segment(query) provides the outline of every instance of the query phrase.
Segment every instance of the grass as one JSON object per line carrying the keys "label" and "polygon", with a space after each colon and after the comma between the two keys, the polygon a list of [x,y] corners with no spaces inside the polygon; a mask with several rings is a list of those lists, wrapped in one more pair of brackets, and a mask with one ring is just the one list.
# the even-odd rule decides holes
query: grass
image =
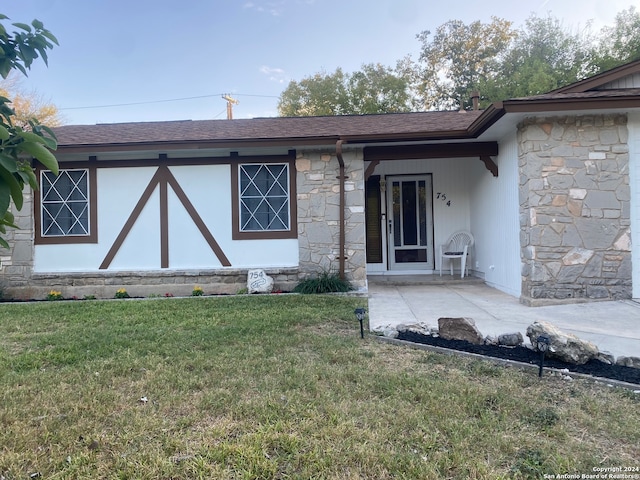
{"label": "grass", "polygon": [[371,338],[361,340],[353,311],[364,299],[339,296],[262,296],[75,302],[47,302],[0,305],[0,478],[11,480],[38,474],[47,479],[103,478],[108,479],[209,478],[224,479],[293,479],[542,478],[543,474],[592,473],[594,467],[638,466],[640,455],[640,395],[586,381],[568,381],[490,364],[383,344]]}

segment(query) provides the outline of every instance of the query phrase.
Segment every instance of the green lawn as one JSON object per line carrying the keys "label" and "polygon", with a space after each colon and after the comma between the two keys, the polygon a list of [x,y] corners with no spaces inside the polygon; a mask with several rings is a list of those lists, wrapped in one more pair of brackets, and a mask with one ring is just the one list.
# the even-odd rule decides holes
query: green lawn
{"label": "green lawn", "polygon": [[640,466],[640,394],[584,381],[569,381],[496,365],[384,344],[371,337],[361,341],[353,309],[366,303],[366,299],[341,296],[262,295],[173,299],[48,302],[0,305],[0,480],[26,479],[35,473],[46,479],[108,478],[303,479],[542,478],[543,474],[591,474],[594,467]]}

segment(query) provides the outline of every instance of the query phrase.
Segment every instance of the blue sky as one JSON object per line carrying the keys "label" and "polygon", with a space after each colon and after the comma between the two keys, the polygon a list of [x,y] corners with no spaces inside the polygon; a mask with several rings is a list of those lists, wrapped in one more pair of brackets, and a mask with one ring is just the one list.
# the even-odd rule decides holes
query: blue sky
{"label": "blue sky", "polygon": [[605,24],[612,24],[616,13],[634,4],[631,0],[533,0],[527,3],[508,0],[460,1],[394,0],[148,0],[18,0],[2,4],[0,11],[16,22],[29,23],[37,17],[61,42],[49,55],[49,68],[36,64],[22,86],[34,90],[61,108],[67,124],[86,124],[143,121],[226,118],[226,104],[220,94],[228,93],[241,102],[234,107],[234,118],[277,116],[277,98],[291,80],[297,80],[322,70],[333,72],[338,66],[347,72],[356,70],[364,63],[379,62],[390,66],[409,53],[416,59],[420,47],[415,35],[424,30],[433,30],[450,19],[490,21],[492,14],[512,21],[519,27],[532,12],[542,16],[550,13],[572,28],[583,28],[590,19],[596,31]]}

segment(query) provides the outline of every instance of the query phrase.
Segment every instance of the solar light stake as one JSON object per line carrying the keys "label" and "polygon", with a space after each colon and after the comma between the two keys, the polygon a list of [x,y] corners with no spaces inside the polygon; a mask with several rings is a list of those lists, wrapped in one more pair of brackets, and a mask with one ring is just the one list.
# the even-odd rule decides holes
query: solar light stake
{"label": "solar light stake", "polygon": [[365,317],[366,312],[365,308],[359,307],[354,310],[354,315],[355,313],[356,317],[360,323],[360,328],[361,338],[365,339],[364,338],[364,334],[363,321]]}
{"label": "solar light stake", "polygon": [[549,348],[550,340],[548,336],[540,335],[537,339],[537,348],[540,353],[539,377],[542,377],[544,361],[544,357],[546,352]]}

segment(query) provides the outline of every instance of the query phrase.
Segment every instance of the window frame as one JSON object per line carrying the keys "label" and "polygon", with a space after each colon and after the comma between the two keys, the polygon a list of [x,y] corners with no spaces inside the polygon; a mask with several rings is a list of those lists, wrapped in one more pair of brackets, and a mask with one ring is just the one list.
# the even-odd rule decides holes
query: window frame
{"label": "window frame", "polygon": [[[295,160],[288,156],[278,159],[270,158],[250,160],[246,159],[240,159],[231,163],[232,221],[232,240],[279,239],[286,239],[297,238],[297,204]],[[241,198],[240,191],[240,170],[242,165],[279,165],[287,163],[289,188],[288,196],[290,225],[288,230],[279,230],[245,231],[241,230],[240,221],[240,214],[241,210],[240,205]]]}
{"label": "window frame", "polygon": [[42,174],[48,170],[41,167],[36,167],[36,175],[39,187],[38,191],[34,193],[34,217],[35,229],[34,242],[36,245],[57,244],[78,244],[97,243],[98,239],[97,224],[97,209],[96,192],[97,188],[96,167],[92,165],[82,166],[65,166],[61,165],[59,172],[75,170],[83,170],[87,171],[88,205],[88,235],[71,235],[49,236],[43,235],[42,225],[43,213],[43,206],[42,197],[43,193],[42,184]]}

